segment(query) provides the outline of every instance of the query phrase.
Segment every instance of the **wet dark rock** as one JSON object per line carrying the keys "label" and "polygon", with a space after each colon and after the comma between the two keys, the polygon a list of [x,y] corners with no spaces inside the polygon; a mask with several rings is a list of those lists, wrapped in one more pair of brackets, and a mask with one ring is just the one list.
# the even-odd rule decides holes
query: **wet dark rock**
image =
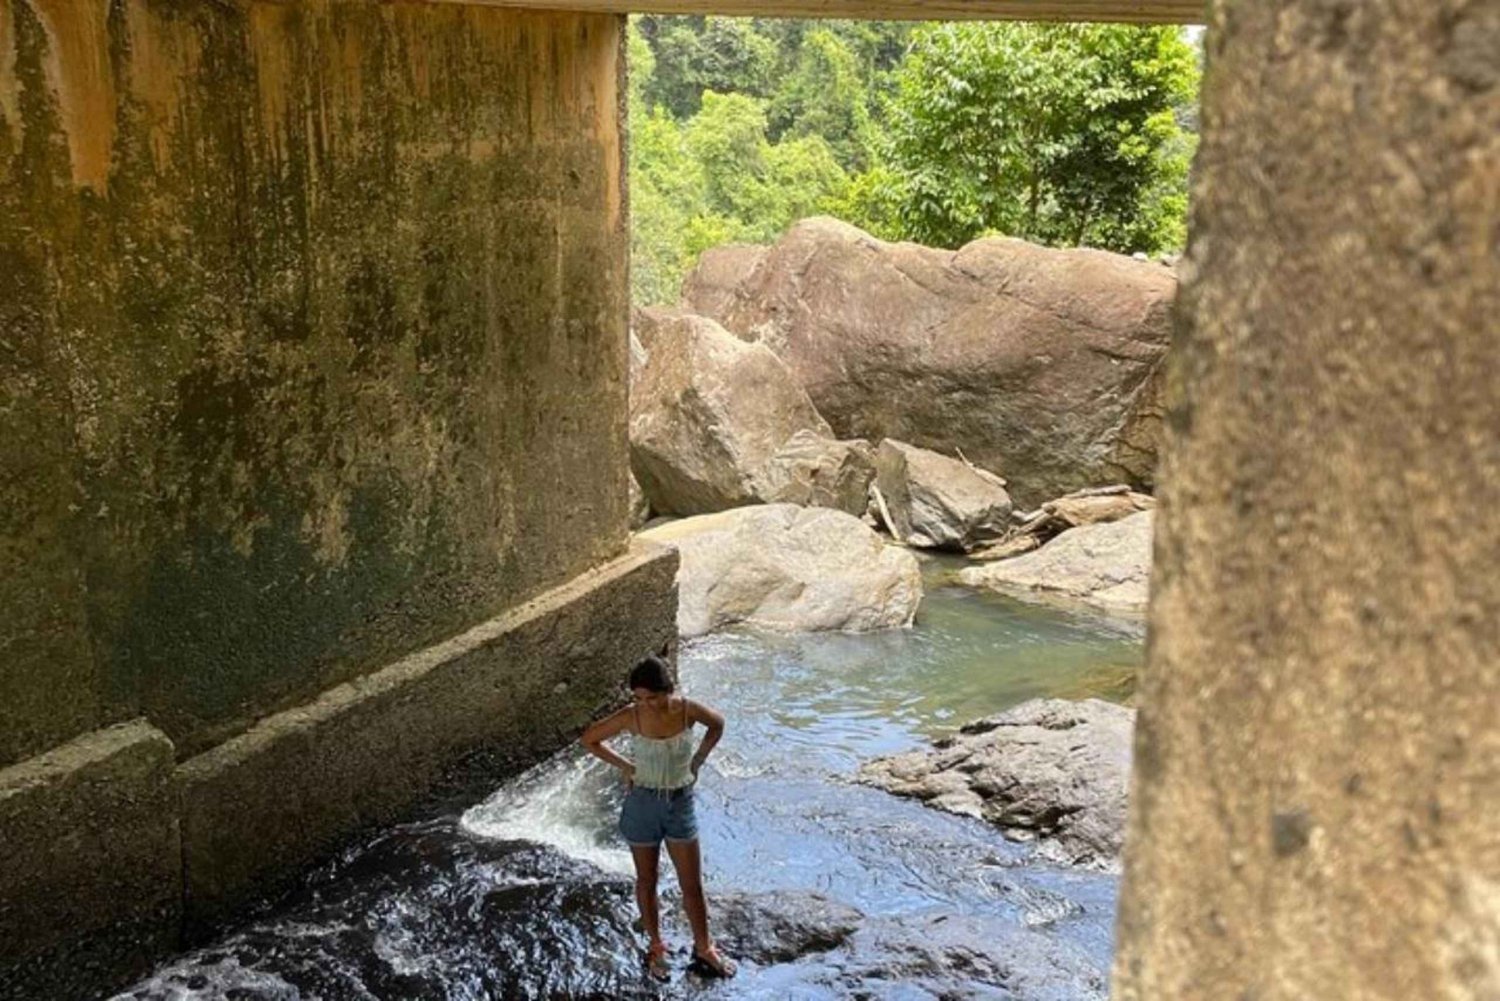
{"label": "wet dark rock", "polygon": [[817,894],[781,891],[757,895],[735,894],[716,897],[712,902],[719,930],[716,935],[721,945],[731,954],[764,965],[790,962],[812,954],[827,952],[845,945],[864,919],[860,912]]}
{"label": "wet dark rock", "polygon": [[867,998],[998,999],[1036,1001],[1089,1001],[1107,996],[1107,979],[1101,971],[1087,972],[1069,946],[1038,931],[1021,928],[997,937],[993,923],[969,916],[931,912],[883,918],[867,918],[843,949],[820,958],[819,966],[799,983],[838,989],[839,997]]}

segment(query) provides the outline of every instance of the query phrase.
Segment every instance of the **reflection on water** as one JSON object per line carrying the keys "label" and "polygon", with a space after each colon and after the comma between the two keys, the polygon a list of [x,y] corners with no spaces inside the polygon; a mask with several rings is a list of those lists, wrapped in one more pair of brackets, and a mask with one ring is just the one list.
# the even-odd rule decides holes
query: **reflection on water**
{"label": "reflection on water", "polygon": [[[866,914],[868,927],[849,945],[787,963],[744,964],[742,977],[704,992],[716,998],[989,997],[1048,999],[1102,998],[1106,990],[1116,878],[1039,864],[983,823],[931,810],[848,781],[863,758],[914,748],[970,719],[1043,695],[1127,697],[1142,656],[1139,629],[940,585],[929,593],[914,629],[871,635],[717,635],[684,645],[679,666],[686,693],[725,712],[729,729],[700,781],[700,831],[710,892],[815,891]],[[643,996],[634,965],[628,855],[613,833],[621,793],[612,771],[574,747],[519,777],[463,813],[393,828],[325,866],[271,913],[168,965],[124,996],[136,998],[566,998]],[[940,927],[970,948],[958,974],[913,959]],[[928,564],[935,583],[946,564]]]}

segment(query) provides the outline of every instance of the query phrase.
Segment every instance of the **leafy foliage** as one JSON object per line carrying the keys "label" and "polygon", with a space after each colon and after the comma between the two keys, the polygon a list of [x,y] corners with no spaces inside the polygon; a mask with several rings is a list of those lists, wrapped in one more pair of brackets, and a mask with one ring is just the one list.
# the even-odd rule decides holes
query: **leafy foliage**
{"label": "leafy foliage", "polygon": [[990,230],[1055,245],[1087,244],[1122,251],[1156,251],[1174,244],[1184,203],[1169,196],[1184,186],[1189,149],[1174,114],[1196,94],[1197,67],[1192,51],[1175,29],[1090,25],[1004,24],[941,25],[920,31],[900,72],[891,126],[891,164],[905,190],[901,215],[905,232],[918,241],[954,247]]}
{"label": "leafy foliage", "polygon": [[1185,174],[1194,143],[1190,131],[1198,72],[1192,49],[1175,29],[1003,24],[913,26],[872,22],[759,20],[650,16],[632,18],[629,37],[633,294],[638,302],[671,302],[700,251],[724,241],[772,241],[798,217],[833,214],[881,236],[955,247],[983,233],[1003,232],[1046,243],[1154,251],[1181,245],[1186,205]]}

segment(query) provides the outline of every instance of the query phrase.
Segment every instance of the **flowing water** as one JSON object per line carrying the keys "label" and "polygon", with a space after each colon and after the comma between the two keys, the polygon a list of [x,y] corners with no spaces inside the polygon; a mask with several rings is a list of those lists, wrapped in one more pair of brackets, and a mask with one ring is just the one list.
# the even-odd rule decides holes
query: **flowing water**
{"label": "flowing water", "polygon": [[[639,972],[629,857],[613,833],[621,792],[609,769],[575,750],[562,752],[470,808],[386,830],[318,869],[290,896],[213,944],[178,957],[120,996],[139,999],[831,998],[1101,998],[1106,995],[1117,877],[1047,865],[981,822],[944,814],[848,781],[862,759],[917,747],[971,719],[1040,695],[1127,697],[1142,655],[1140,629],[942,586],[944,563],[929,563],[930,589],[915,629],[872,635],[717,635],[683,646],[679,663],[685,691],[726,714],[729,730],[700,779],[698,812],[707,883],[721,941],[742,959],[741,975],[729,982],[703,982],[676,956],[677,974],[665,987],[645,982]],[[664,910],[677,913],[672,872],[663,864]],[[690,938],[677,917],[668,937],[680,949]]]}

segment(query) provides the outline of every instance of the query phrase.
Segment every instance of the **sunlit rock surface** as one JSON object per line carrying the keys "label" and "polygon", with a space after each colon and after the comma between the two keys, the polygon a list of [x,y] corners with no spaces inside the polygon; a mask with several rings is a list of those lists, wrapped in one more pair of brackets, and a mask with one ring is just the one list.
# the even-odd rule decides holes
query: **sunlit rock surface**
{"label": "sunlit rock surface", "polygon": [[859,516],[864,514],[868,505],[869,487],[876,474],[873,449],[863,440],[837,441],[806,430],[795,433],[767,462],[760,471],[761,498],[769,503],[780,502],[831,508]]}
{"label": "sunlit rock surface", "polygon": [[644,351],[631,390],[630,442],[632,468],[654,511],[682,515],[702,514],[754,502],[764,497],[761,468],[796,432],[809,431],[823,438],[832,438],[830,429],[780,359],[766,347],[738,340],[709,318],[644,309],[636,313],[636,331]]}
{"label": "sunlit rock surface", "polygon": [[985,819],[1019,840],[1041,839],[1040,851],[1060,861],[1104,868],[1116,867],[1124,836],[1134,710],[1097,699],[1078,701],[1047,699],[1030,701],[1003,713],[965,725],[957,736],[937,742],[936,748],[872,760],[860,769],[860,780],[900,795],[915,797],[936,808]]}
{"label": "sunlit rock surface", "polygon": [[780,504],[749,507],[669,522],[639,533],[644,540],[675,546],[680,553],[678,629],[682,636],[696,636],[735,624],[787,631],[868,631],[911,625],[923,593],[918,560],[909,551],[890,545],[859,519],[839,511]]}
{"label": "sunlit rock surface", "polygon": [[1116,521],[1071,528],[1031,553],[961,570],[958,576],[965,585],[989,588],[1023,597],[1053,598],[1083,603],[1108,613],[1139,616],[1146,607],[1151,566],[1154,511],[1146,510]]}
{"label": "sunlit rock surface", "polygon": [[1161,364],[1168,348],[1176,280],[1171,268],[1097,250],[1044,248],[1014,239],[988,237],[953,251],[883,241],[832,218],[814,218],[797,223],[770,249],[736,247],[709,249],[684,285],[683,306],[714,318],[739,337],[767,345],[784,360],[840,437],[894,438],[947,454],[961,448],[972,461],[1007,478],[1018,501],[1027,507],[1075,489],[1110,482],[1152,485],[1160,427]]}
{"label": "sunlit rock surface", "polygon": [[881,443],[876,455],[876,482],[885,505],[881,512],[882,517],[889,514],[899,540],[913,546],[966,551],[983,542],[999,537],[1009,527],[1012,504],[1002,479],[953,458],[887,438]]}

